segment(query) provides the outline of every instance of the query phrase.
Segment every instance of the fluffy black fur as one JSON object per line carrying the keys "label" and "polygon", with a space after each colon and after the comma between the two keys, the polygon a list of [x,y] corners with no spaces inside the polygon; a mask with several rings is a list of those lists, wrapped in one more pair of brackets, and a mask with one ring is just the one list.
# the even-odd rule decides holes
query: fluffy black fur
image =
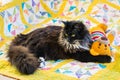
{"label": "fluffy black fur", "polygon": [[38,59],[39,57],[43,57],[47,60],[67,59],[69,59],[70,58],[84,62],[100,62],[104,63],[107,62],[111,62],[111,57],[110,57],[106,55],[102,56],[92,56],[89,52],[90,47],[92,43],[92,41],[89,32],[83,23],[79,21],[67,21],[62,23],[64,23],[64,28],[60,26],[48,26],[44,28],[40,28],[33,31],[27,34],[21,34],[17,35],[10,45],[8,52],[9,61],[14,65],[15,65],[20,72],[26,74],[32,74],[38,67],[40,63],[39,63]]}

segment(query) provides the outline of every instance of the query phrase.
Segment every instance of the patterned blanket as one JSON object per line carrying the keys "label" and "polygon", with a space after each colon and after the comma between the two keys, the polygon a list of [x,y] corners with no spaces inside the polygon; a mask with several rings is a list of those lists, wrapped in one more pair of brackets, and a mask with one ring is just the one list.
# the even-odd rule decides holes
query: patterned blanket
{"label": "patterned blanket", "polygon": [[[0,0],[0,74],[1,74],[19,79],[24,80],[79,80],[77,79],[84,80],[118,80],[120,79],[119,74],[120,76],[120,48],[119,50],[120,42],[120,13],[120,1],[118,0],[16,0],[9,0],[3,1],[5,0]],[[7,61],[6,54],[10,41],[14,38],[14,36],[22,32],[22,33],[26,33],[39,27],[44,27],[44,26],[53,24],[56,25],[63,25],[60,20],[80,20],[85,23],[85,24],[88,28],[88,29],[100,23],[104,23],[108,25],[110,30],[115,30],[116,33],[114,42],[113,42],[112,46],[114,46],[115,54],[115,61],[111,63],[107,64],[95,63],[82,63],[75,60],[68,60],[48,61],[46,62],[46,66],[37,70],[35,74],[27,76],[19,73],[14,66],[10,66],[12,65]]]}
{"label": "patterned blanket", "polygon": [[34,74],[30,75],[24,75],[20,73],[19,72],[19,71],[6,60],[2,60],[1,58],[0,63],[1,61],[0,66],[0,74],[17,79],[24,80],[119,80],[120,78],[120,63],[119,65],[120,61],[120,55],[117,51],[115,54],[116,55],[115,57],[115,61],[111,63],[102,64],[100,63],[82,63],[78,61],[70,59],[64,60],[50,61],[46,61],[46,65],[42,68],[38,68],[38,69]]}

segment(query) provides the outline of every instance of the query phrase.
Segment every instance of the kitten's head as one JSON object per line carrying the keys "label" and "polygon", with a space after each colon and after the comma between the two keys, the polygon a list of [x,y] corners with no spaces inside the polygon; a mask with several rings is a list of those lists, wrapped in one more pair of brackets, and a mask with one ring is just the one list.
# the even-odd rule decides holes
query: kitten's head
{"label": "kitten's head", "polygon": [[64,25],[65,25],[63,29],[60,34],[59,41],[60,44],[64,47],[65,51],[74,52],[78,51],[79,50],[89,50],[89,47],[91,46],[89,46],[92,41],[88,30],[84,24],[82,22],[78,21],[65,21],[67,22],[63,21]]}

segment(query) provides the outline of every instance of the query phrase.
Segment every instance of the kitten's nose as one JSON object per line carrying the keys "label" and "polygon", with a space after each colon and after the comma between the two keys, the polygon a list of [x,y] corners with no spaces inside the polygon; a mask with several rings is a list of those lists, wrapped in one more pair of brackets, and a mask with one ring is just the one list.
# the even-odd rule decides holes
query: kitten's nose
{"label": "kitten's nose", "polygon": [[65,39],[70,43],[70,39],[68,38]]}
{"label": "kitten's nose", "polygon": [[70,42],[70,40],[71,39],[67,38],[67,41]]}
{"label": "kitten's nose", "polygon": [[74,42],[72,40],[68,38],[67,41],[72,44]]}

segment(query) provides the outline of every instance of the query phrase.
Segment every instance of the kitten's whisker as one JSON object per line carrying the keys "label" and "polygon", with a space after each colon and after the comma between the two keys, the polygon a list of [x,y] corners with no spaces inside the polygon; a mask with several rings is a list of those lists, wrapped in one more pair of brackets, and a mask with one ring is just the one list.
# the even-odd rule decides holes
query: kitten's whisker
{"label": "kitten's whisker", "polygon": [[72,48],[72,45],[70,43],[70,48]]}
{"label": "kitten's whisker", "polygon": [[76,46],[79,50],[79,46],[77,45]]}
{"label": "kitten's whisker", "polygon": [[79,50],[89,50],[89,46],[88,43],[84,43],[84,41],[82,40],[76,40],[72,43],[74,44],[70,44],[66,39],[63,34],[63,29],[60,34],[59,41],[59,43],[63,46],[65,51],[68,52],[69,51],[71,53],[75,52]]}
{"label": "kitten's whisker", "polygon": [[90,48],[86,47],[80,45],[79,47],[86,50],[90,50],[88,49]]}

